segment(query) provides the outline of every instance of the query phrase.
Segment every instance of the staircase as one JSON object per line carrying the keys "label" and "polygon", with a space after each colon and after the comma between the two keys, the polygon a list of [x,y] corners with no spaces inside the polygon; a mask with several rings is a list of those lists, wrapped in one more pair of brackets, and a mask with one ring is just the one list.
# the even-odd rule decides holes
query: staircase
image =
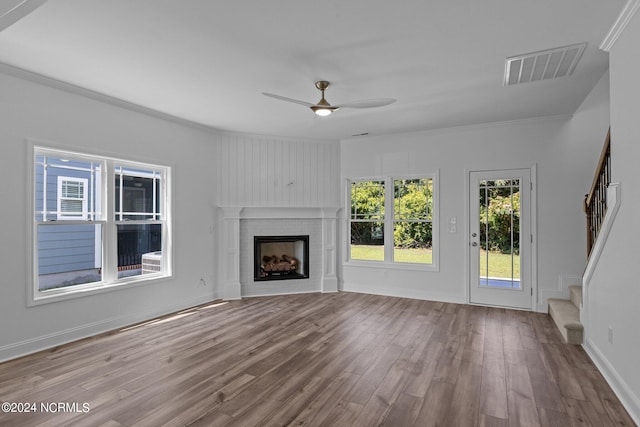
{"label": "staircase", "polygon": [[[591,256],[602,227],[606,233],[609,228],[611,220],[605,223],[605,218],[610,218],[611,214],[607,213],[611,196],[609,196],[611,179],[611,134],[610,129],[607,133],[594,178],[589,192],[584,199],[583,208],[586,215],[587,241],[587,267],[582,278],[587,284],[590,276]],[[584,328],[580,321],[580,308],[582,304],[582,284],[578,286],[569,286],[570,296],[569,300],[552,298],[548,298],[548,312],[556,324],[567,343],[572,344],[582,344],[584,337]],[[612,193],[614,197],[618,193]],[[614,202],[614,207],[618,205]]]}
{"label": "staircase", "polygon": [[584,328],[580,321],[580,307],[582,303],[582,285],[577,286],[569,286],[570,296],[570,300],[552,298],[548,299],[549,314],[555,322],[567,343],[572,344],[582,344]]}

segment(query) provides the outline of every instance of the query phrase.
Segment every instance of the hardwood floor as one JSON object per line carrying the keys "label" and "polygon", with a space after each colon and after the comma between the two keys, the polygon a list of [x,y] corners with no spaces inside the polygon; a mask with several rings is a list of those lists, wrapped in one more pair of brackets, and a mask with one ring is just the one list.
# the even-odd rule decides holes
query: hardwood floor
{"label": "hardwood floor", "polygon": [[[0,364],[0,402],[37,403],[37,413],[0,413],[1,426],[280,426],[631,426],[635,425],[581,347],[564,344],[551,319],[544,314],[350,293],[337,293],[254,298],[202,306],[139,325]],[[68,404],[53,413],[43,413],[40,404]]]}

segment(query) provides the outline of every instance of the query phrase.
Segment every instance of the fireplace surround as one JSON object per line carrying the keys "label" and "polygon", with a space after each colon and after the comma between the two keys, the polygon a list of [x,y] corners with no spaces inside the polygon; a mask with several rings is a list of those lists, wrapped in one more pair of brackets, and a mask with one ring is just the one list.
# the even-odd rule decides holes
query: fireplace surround
{"label": "fireplace surround", "polygon": [[[239,299],[245,297],[290,294],[313,292],[338,292],[337,263],[338,259],[337,228],[339,208],[267,207],[219,207],[218,261],[219,263],[220,297],[227,300]],[[291,236],[309,235],[309,246],[308,279],[292,280],[254,280],[254,236],[266,236]]]}

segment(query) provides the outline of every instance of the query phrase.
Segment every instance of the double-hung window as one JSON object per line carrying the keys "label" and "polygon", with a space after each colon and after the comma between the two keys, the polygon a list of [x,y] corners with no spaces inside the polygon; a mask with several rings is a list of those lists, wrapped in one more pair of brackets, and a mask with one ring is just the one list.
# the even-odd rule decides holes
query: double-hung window
{"label": "double-hung window", "polygon": [[438,247],[436,174],[413,177],[391,177],[357,180],[349,180],[348,185],[350,207],[349,228],[349,261],[377,261],[385,264],[392,263],[398,265],[421,265],[425,268],[432,269],[437,268],[437,253]]}
{"label": "double-hung window", "polygon": [[170,167],[39,147],[34,147],[33,168],[33,258],[33,282],[31,303],[57,300],[154,278],[169,276],[171,272],[169,183]]}

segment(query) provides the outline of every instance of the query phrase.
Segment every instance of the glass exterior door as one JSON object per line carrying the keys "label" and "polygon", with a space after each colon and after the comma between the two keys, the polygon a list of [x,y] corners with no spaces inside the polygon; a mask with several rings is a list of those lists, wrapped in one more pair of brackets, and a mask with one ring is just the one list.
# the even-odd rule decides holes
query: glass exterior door
{"label": "glass exterior door", "polygon": [[530,199],[531,193],[530,170],[521,170],[470,172],[470,222],[469,226],[470,298],[471,303],[531,309],[530,259],[531,236],[530,227]]}

